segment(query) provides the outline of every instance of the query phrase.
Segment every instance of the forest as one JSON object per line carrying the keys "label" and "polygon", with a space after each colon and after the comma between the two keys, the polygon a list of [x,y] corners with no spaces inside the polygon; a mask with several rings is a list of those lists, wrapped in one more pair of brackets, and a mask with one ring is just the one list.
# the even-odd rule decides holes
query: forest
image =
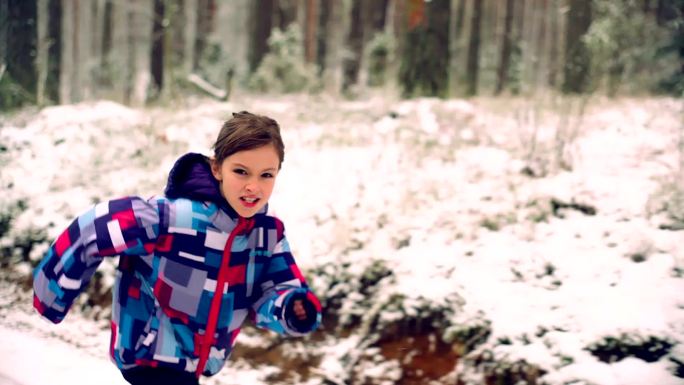
{"label": "forest", "polygon": [[684,74],[683,0],[309,0],[143,0],[3,0],[0,7],[0,108],[11,108],[29,104],[43,105],[66,104],[85,100],[108,99],[136,107],[196,92],[227,100],[233,90],[261,93],[327,93],[353,99],[373,89],[390,89],[405,98],[431,96],[444,98],[483,95],[532,95],[544,90],[572,94],[600,93],[609,95],[682,94]]}

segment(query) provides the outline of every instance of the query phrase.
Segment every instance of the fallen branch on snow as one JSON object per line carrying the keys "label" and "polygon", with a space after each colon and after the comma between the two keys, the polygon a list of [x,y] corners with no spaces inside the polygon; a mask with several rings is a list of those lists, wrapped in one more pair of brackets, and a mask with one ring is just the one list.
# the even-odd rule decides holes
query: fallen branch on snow
{"label": "fallen branch on snow", "polygon": [[196,74],[192,73],[187,76],[187,80],[198,88],[202,91],[218,100],[224,101],[228,100],[230,93],[230,85],[232,78],[232,71],[229,71],[227,75],[227,89],[225,90],[216,87],[205,80]]}

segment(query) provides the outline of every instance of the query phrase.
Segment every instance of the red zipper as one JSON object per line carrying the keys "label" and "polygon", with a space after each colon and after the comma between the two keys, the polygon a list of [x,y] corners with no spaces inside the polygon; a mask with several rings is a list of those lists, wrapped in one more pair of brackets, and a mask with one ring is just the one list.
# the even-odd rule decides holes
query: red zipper
{"label": "red zipper", "polygon": [[211,302],[210,311],[204,335],[199,334],[196,341],[200,343],[199,352],[199,360],[196,372],[197,379],[201,376],[209,356],[211,348],[215,341],[214,336],[219,316],[224,288],[228,279],[229,265],[231,257],[231,249],[235,237],[244,230],[249,228],[250,221],[240,217],[236,226],[230,234],[226,244],[224,248],[222,262],[219,271],[214,295]]}

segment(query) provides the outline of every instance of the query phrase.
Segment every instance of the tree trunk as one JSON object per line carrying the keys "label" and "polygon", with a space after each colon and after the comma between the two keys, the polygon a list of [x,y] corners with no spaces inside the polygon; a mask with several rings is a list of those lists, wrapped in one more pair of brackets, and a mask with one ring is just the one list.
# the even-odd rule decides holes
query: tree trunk
{"label": "tree trunk", "polygon": [[[394,36],[397,43],[397,57],[399,58],[403,57],[403,53],[405,48],[405,44],[408,22],[407,2],[404,0],[393,0],[394,12],[394,16],[392,22],[394,32]],[[397,64],[397,75],[398,73],[398,62]]]}
{"label": "tree trunk", "polygon": [[185,26],[184,31],[183,57],[184,63],[183,68],[185,73],[188,74],[195,70],[194,64],[196,63],[195,54],[196,50],[195,47],[197,36],[198,4],[199,0],[184,0],[184,22]]}
{"label": "tree trunk", "polygon": [[251,41],[248,45],[249,49],[248,58],[250,72],[255,72],[260,64],[263,58],[268,51],[268,40],[270,36],[272,27],[272,19],[274,7],[274,0],[256,0],[252,3],[250,21]]}
{"label": "tree trunk", "polygon": [[407,27],[407,9],[405,0],[391,0],[390,4],[388,7],[388,27],[395,42],[395,47],[394,54],[390,61],[388,72],[388,77],[391,82],[391,87],[395,89],[399,89],[400,75],[400,70],[405,46]]}
{"label": "tree trunk", "polygon": [[325,26],[325,55],[322,76],[324,87],[328,92],[336,95],[342,90],[343,78],[343,71],[342,56],[344,41],[346,20],[345,17],[345,3],[338,0],[321,0],[325,7],[329,9],[329,22]]}
{"label": "tree trunk", "polygon": [[130,100],[130,104],[135,107],[140,107],[144,106],[147,100],[147,92],[151,79],[150,73],[151,61],[151,50],[152,16],[154,13],[154,0],[138,0],[134,9],[131,15],[130,40],[132,55],[133,68],[132,72],[133,76],[132,91]]}
{"label": "tree trunk", "polygon": [[[0,72],[4,73],[6,69],[7,59],[8,44],[8,40],[9,14],[9,5],[7,1],[0,1]],[[0,81],[2,78],[0,75]]]}
{"label": "tree trunk", "polygon": [[429,27],[428,29],[430,40],[427,46],[432,48],[428,52],[431,64],[429,67],[433,73],[435,78],[429,95],[445,98],[448,94],[448,78],[450,58],[451,54],[449,50],[450,42],[449,28],[451,21],[450,4],[450,0],[432,0],[427,6],[427,20]]}
{"label": "tree trunk", "polygon": [[273,26],[276,27],[282,31],[286,30],[290,24],[297,21],[298,9],[298,0],[276,0],[274,7]]}
{"label": "tree trunk", "polygon": [[521,31],[521,37],[519,41],[520,51],[520,57],[521,63],[519,75],[519,87],[522,93],[528,93],[534,89],[534,69],[537,59],[535,49],[535,42],[537,35],[537,21],[535,17],[535,12],[539,0],[534,0],[525,2],[522,12],[523,27]]}
{"label": "tree trunk", "polygon": [[61,36],[62,40],[61,49],[60,78],[59,82],[60,86],[60,95],[59,100],[61,104],[69,104],[73,102],[74,98],[72,94],[72,87],[74,84],[73,73],[73,69],[76,64],[73,59],[75,50],[74,35],[74,24],[76,1],[62,1],[62,11]]}
{"label": "tree trunk", "polygon": [[467,73],[467,95],[472,96],[476,95],[478,90],[479,61],[480,49],[480,40],[482,11],[482,2],[479,0],[473,0],[474,4],[472,19],[470,38],[468,50]]}
{"label": "tree trunk", "polygon": [[184,15],[183,0],[163,0],[163,21],[161,41],[159,43],[162,48],[155,48],[162,51],[161,63],[155,64],[161,66],[161,79],[159,93],[159,97],[163,100],[168,100],[171,95],[175,93],[174,70],[183,68],[184,63],[183,56],[184,48],[185,44],[184,39],[184,32],[182,28],[182,23],[184,19]]}
{"label": "tree trunk", "polygon": [[566,45],[566,57],[564,71],[563,91],[566,93],[582,93],[589,91],[590,73],[590,58],[588,50],[582,38],[587,32],[591,23],[591,0],[574,0],[570,2],[567,20]]}
{"label": "tree trunk", "polygon": [[[296,0],[295,10],[296,14],[295,20],[294,22],[300,27],[302,36],[306,35],[305,34],[306,22],[306,0]],[[276,1],[278,0],[273,0]]]}
{"label": "tree trunk", "polygon": [[22,88],[21,97],[24,101],[33,101],[36,95],[35,48],[36,50],[36,29],[34,24],[37,16],[37,7],[36,0],[3,0],[7,2],[7,8],[8,21],[6,28],[6,50],[5,54],[6,68],[6,72],[3,76],[9,76]]}
{"label": "tree trunk", "polygon": [[551,5],[549,14],[550,22],[549,20],[550,28],[548,62],[548,71],[547,84],[554,90],[557,86],[557,80],[559,69],[559,55],[560,49],[559,47],[561,39],[559,32],[559,17],[558,0],[551,0]]}
{"label": "tree trunk", "polygon": [[489,93],[493,93],[496,85],[497,72],[499,63],[499,55],[503,41],[504,18],[499,22],[499,13],[505,13],[499,11],[499,8],[503,8],[505,4],[499,0],[481,0],[482,4],[482,14],[480,36],[480,51],[478,67],[478,92],[482,94],[485,89]]}
{"label": "tree trunk", "polygon": [[[46,10],[45,21],[47,30],[45,39],[43,41],[45,51],[45,77],[43,81],[43,104],[56,103],[59,101],[60,54],[61,40],[60,42],[61,20],[61,11],[60,0],[48,0],[46,3]],[[0,61],[0,66],[2,66],[3,61]]]}
{"label": "tree trunk", "polygon": [[165,77],[164,72],[164,64],[168,62],[166,57],[165,47],[167,38],[166,28],[164,27],[166,18],[166,7],[165,0],[154,0],[154,15],[152,31],[152,41],[151,64],[150,70],[152,75],[153,84],[160,94],[163,89]]}
{"label": "tree trunk", "polygon": [[[110,1],[105,2],[102,43],[102,48],[101,65],[103,69],[109,67],[109,60],[111,53],[113,42],[113,16],[114,18],[113,5]],[[102,80],[107,79],[107,81],[111,82],[109,71],[106,73],[101,73]]]}
{"label": "tree trunk", "polygon": [[305,61],[312,64],[316,62],[317,52],[317,37],[319,17],[318,2],[317,0],[306,0],[306,15],[304,39],[304,48]]}
{"label": "tree trunk", "polygon": [[223,21],[216,25],[217,32],[222,38],[220,39],[222,50],[227,55],[226,72],[230,72],[233,76],[226,76],[225,83],[233,78],[244,79],[249,73],[249,63],[248,59],[249,51],[249,46],[252,36],[250,36],[250,11],[252,7],[252,0],[232,0],[229,2],[221,1],[217,2],[219,18]]}
{"label": "tree trunk", "polygon": [[107,0],[92,0],[92,11],[91,28],[92,32],[91,51],[94,58],[101,59],[103,48],[103,41],[106,6]]}
{"label": "tree trunk", "polygon": [[107,0],[95,0],[92,4],[93,10],[91,27],[92,33],[92,47],[91,51],[92,75],[92,80],[96,90],[102,86],[104,62],[106,62],[105,57],[105,40],[107,17]]}
{"label": "tree trunk", "polygon": [[449,44],[450,0],[433,0],[428,3],[419,0],[412,3],[409,10],[408,27],[400,72],[400,81],[404,97],[423,96],[432,96],[445,97],[447,93],[449,61],[450,57]]}
{"label": "tree trunk", "polygon": [[385,88],[392,90],[396,89],[396,82],[398,70],[398,60],[399,45],[396,39],[397,34],[395,29],[396,25],[395,20],[398,7],[397,4],[399,0],[389,0],[386,9],[385,24],[384,31],[387,37],[393,41],[393,49],[390,50],[387,64],[386,75]]}
{"label": "tree trunk", "polygon": [[48,70],[49,40],[49,5],[48,0],[37,0],[37,32],[36,55],[36,61],[35,63],[37,75],[36,102],[40,107],[46,105],[46,91]]}
{"label": "tree trunk", "polygon": [[534,70],[532,75],[532,79],[534,83],[534,90],[545,86],[545,79],[547,78],[548,68],[548,63],[546,53],[546,47],[549,40],[547,29],[548,0],[538,0],[540,1],[535,8],[535,23],[538,25],[535,33],[535,55]]}
{"label": "tree trunk", "polygon": [[656,18],[658,25],[662,25],[665,23],[666,19],[666,15],[667,3],[672,0],[658,0],[656,10]]}
{"label": "tree trunk", "polygon": [[651,13],[651,0],[643,0],[643,13],[647,15]]}
{"label": "tree trunk", "polygon": [[333,22],[331,19],[331,1],[320,0],[320,14],[318,20],[317,29],[321,32],[317,34],[316,41],[316,60],[315,62],[318,67],[318,72],[320,76],[325,69],[325,65],[326,51],[328,50],[326,37],[328,25]]}
{"label": "tree trunk", "polygon": [[[389,5],[390,1],[388,0],[380,0],[376,1],[370,2],[366,5],[370,7],[367,15],[368,19],[367,24],[371,26],[371,30],[375,32],[380,32],[384,31],[386,25],[387,19],[387,9]],[[373,34],[367,38],[372,40]]]}
{"label": "tree trunk", "polygon": [[346,45],[351,54],[344,60],[344,70],[343,91],[349,91],[350,88],[357,83],[360,66],[362,58],[363,46],[363,31],[362,8],[362,0],[352,0],[351,17],[351,27],[347,36]]}
{"label": "tree trunk", "polygon": [[[684,79],[684,23],[680,22],[677,29],[677,34],[679,43],[678,54],[679,52],[680,68],[679,75]],[[680,18],[684,13],[684,2],[680,2],[680,7],[679,12]],[[680,165],[684,165],[684,154],[680,158]],[[679,129],[684,133],[684,127]],[[684,174],[684,167],[682,167],[682,171]],[[683,184],[684,183],[684,179],[681,179]],[[682,152],[679,153],[682,154]]]}
{"label": "tree trunk", "polygon": [[464,76],[462,69],[464,61],[462,55],[464,49],[463,30],[466,7],[467,0],[451,0],[451,18],[454,22],[450,23],[450,65],[449,74],[449,94],[453,96],[458,94],[457,90]]}
{"label": "tree trunk", "polygon": [[92,41],[93,37],[91,28],[92,16],[92,2],[89,0],[75,0],[76,5],[74,39],[75,43],[74,60],[76,64],[73,77],[75,81],[72,92],[77,102],[93,98],[92,79],[93,64],[92,59]]}
{"label": "tree trunk", "polygon": [[526,37],[527,26],[531,21],[527,19],[526,11],[529,7],[531,0],[521,0],[516,2],[514,17],[514,30],[513,34],[514,38],[512,50],[511,66],[509,70],[509,80],[508,88],[515,94],[520,94],[525,87],[524,78],[526,71],[526,65],[529,65],[528,60],[528,51]]}
{"label": "tree trunk", "polygon": [[128,104],[129,102],[131,78],[131,66],[132,56],[129,44],[129,30],[130,26],[129,13],[129,5],[128,1],[117,1],[112,4],[112,22],[111,26],[112,40],[111,48],[109,52],[108,62],[111,70],[109,75],[112,82],[112,89],[115,100],[121,103]]}
{"label": "tree trunk", "polygon": [[199,0],[197,16],[197,31],[195,43],[195,50],[193,58],[193,71],[197,71],[200,67],[207,47],[209,43],[209,37],[214,30],[215,4],[214,0]]}
{"label": "tree trunk", "polygon": [[[185,71],[186,67],[185,56],[185,48],[187,44],[185,40],[186,28],[186,9],[187,5],[185,0],[165,0],[165,13],[169,20],[169,24],[166,28],[169,49],[166,52],[166,57],[169,61],[172,68]],[[165,75],[170,75],[170,71],[166,71]],[[165,81],[167,86],[172,84]],[[235,0],[230,3],[239,1]]]}
{"label": "tree trunk", "polygon": [[363,32],[363,47],[362,58],[359,71],[358,84],[363,85],[380,86],[384,84],[388,58],[388,52],[384,52],[380,50],[373,52],[369,51],[371,47],[370,42],[379,34],[384,33],[388,3],[388,0],[364,1],[362,8]]}
{"label": "tree trunk", "polygon": [[502,92],[506,85],[510,62],[512,43],[512,31],[514,11],[514,0],[506,0],[506,8],[503,38],[501,51],[500,62],[497,73],[497,83],[495,91],[495,94],[498,95]]}
{"label": "tree trunk", "polygon": [[458,38],[462,37],[463,31],[464,21],[466,10],[466,4],[467,0],[458,0],[458,5],[455,22],[455,37]]}

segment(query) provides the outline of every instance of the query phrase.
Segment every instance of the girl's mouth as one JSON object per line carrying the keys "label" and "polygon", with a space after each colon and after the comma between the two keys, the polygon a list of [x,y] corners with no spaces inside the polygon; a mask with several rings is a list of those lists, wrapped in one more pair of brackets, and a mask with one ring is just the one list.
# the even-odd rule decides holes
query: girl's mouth
{"label": "girl's mouth", "polygon": [[252,198],[244,197],[240,197],[240,202],[241,200],[242,205],[248,208],[252,208],[256,206],[260,199],[258,198]]}

